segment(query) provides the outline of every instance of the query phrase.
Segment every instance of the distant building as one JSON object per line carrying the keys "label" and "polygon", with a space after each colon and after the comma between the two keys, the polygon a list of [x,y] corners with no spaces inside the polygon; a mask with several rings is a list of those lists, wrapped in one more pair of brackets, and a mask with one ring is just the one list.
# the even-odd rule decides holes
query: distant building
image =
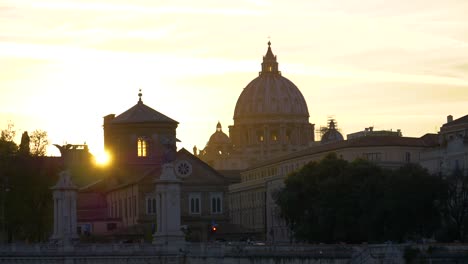
{"label": "distant building", "polygon": [[455,120],[454,120],[452,114],[447,117],[447,123],[443,124],[438,135],[439,146],[437,148],[428,150],[421,153],[421,164],[425,167],[432,173],[444,176],[449,176],[456,170],[460,170],[464,176],[468,176],[468,114]]}
{"label": "distant building", "polygon": [[397,131],[387,130],[374,130],[374,127],[371,126],[371,127],[366,128],[362,131],[357,132],[353,133],[347,135],[347,139],[350,140],[361,137],[370,136],[393,136],[402,137],[402,133],[400,129],[395,130]]}

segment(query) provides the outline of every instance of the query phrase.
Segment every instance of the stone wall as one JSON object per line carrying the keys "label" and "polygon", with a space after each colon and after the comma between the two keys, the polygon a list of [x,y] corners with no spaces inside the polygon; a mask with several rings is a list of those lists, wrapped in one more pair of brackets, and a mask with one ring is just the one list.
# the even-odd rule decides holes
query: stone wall
{"label": "stone wall", "polygon": [[402,244],[396,245],[390,244],[374,245],[250,245],[243,243],[192,243],[181,249],[160,247],[150,244],[81,244],[63,247],[49,244],[39,244],[27,245],[13,244],[0,246],[0,263],[35,264],[35,263],[70,264],[113,264],[126,263],[141,264],[145,263],[168,264],[254,264],[312,264],[325,263],[329,264],[378,263],[405,263],[405,257],[418,262],[431,260],[435,263],[468,263],[468,245],[406,245]]}

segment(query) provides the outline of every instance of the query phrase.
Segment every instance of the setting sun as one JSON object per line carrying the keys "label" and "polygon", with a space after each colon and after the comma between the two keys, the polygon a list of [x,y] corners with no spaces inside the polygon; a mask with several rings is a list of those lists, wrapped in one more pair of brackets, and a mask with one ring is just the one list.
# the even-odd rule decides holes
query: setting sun
{"label": "setting sun", "polygon": [[103,151],[98,153],[97,153],[93,156],[95,156],[95,161],[97,165],[101,166],[105,166],[109,164],[111,160],[111,158],[109,154],[107,152]]}

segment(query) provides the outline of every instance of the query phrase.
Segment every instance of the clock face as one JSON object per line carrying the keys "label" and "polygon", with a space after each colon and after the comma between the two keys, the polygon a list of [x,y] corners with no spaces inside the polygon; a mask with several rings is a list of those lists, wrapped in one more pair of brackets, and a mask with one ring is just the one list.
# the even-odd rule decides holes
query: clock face
{"label": "clock face", "polygon": [[181,178],[185,178],[192,174],[192,166],[188,161],[184,160],[180,160],[176,162],[175,167],[175,171],[177,176]]}

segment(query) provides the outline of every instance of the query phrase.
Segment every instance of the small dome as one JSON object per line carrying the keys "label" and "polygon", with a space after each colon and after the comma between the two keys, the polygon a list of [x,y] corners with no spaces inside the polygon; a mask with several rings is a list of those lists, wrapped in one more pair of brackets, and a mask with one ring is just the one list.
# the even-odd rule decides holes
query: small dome
{"label": "small dome", "polygon": [[333,119],[329,121],[329,128],[328,126],[327,132],[324,133],[321,139],[321,143],[323,144],[330,143],[338,141],[343,141],[344,139],[343,135],[336,129],[336,125],[334,120]]}
{"label": "small dome", "polygon": [[336,130],[329,130],[322,136],[321,143],[329,143],[337,141],[341,141],[345,139],[344,138],[340,132]]}
{"label": "small dome", "polygon": [[251,81],[243,90],[237,101],[234,114],[234,120],[242,118],[247,118],[263,116],[295,116],[308,118],[309,114],[306,102],[302,94],[293,82],[282,76],[278,69],[278,65],[275,54],[273,54],[269,42],[269,46],[266,54],[263,58],[262,69],[258,77]]}
{"label": "small dome", "polygon": [[212,134],[212,135],[210,138],[208,144],[207,142],[207,146],[212,146],[226,144],[230,144],[231,140],[230,139],[222,130],[222,128],[220,122],[218,122],[216,132]]}

